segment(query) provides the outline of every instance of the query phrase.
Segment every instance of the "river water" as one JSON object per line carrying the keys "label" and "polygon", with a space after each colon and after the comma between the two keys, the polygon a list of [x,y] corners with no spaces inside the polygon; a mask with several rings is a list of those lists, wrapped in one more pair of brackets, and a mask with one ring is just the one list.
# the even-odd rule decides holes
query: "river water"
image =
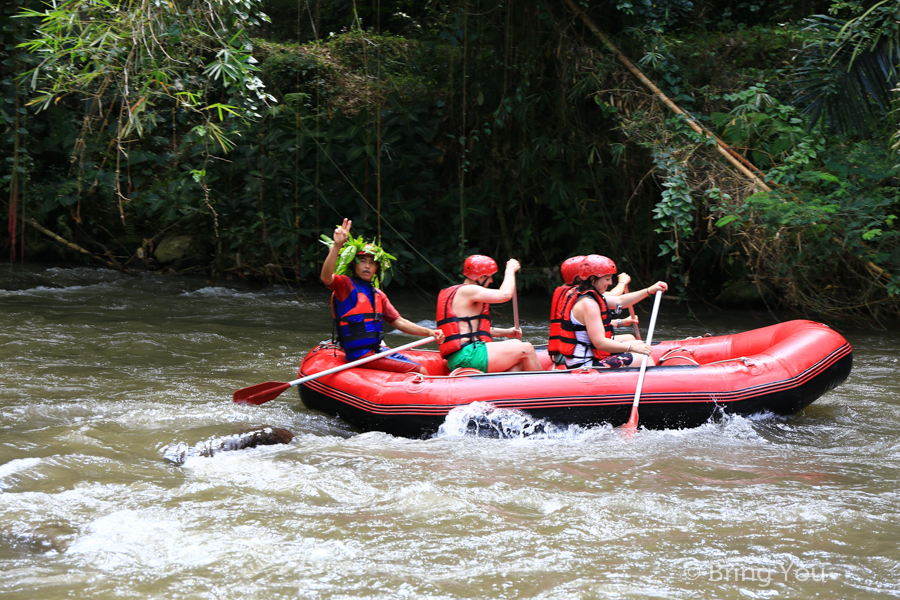
{"label": "river water", "polygon": [[[895,598],[900,596],[900,409],[900,334],[873,330],[841,331],[854,347],[854,368],[847,382],[791,419],[736,418],[690,430],[640,431],[632,438],[606,426],[503,438],[467,436],[464,422],[454,419],[431,439],[413,440],[356,431],[336,418],[307,411],[293,389],[263,406],[234,405],[233,390],[266,381],[291,381],[302,355],[331,332],[328,298],[321,287],[260,289],[229,283],[149,274],[133,277],[106,270],[3,266],[0,283],[0,598],[178,599],[407,598]],[[738,332],[774,323],[769,313],[704,312],[663,304],[655,339]],[[223,439],[262,425],[288,429],[296,436],[288,443],[229,451]],[[526,340],[545,344],[549,298],[523,298],[519,305]],[[391,299],[405,317],[424,324],[434,317],[433,295],[394,291]],[[395,346],[414,339],[393,332],[386,337]]]}

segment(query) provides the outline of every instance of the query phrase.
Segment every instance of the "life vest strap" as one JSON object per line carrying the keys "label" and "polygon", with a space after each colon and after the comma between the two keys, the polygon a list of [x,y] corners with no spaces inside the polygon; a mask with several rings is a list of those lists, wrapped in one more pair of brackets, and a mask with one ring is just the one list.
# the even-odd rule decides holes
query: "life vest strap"
{"label": "life vest strap", "polygon": [[465,322],[471,326],[471,321],[484,319],[489,321],[489,319],[483,314],[476,315],[467,317],[448,317],[440,320],[436,322],[437,328],[444,324],[447,324],[457,322]]}
{"label": "life vest strap", "polygon": [[478,330],[473,332],[456,334],[448,336],[445,336],[445,341],[453,341],[459,339],[467,339],[471,340],[467,343],[472,343],[471,338],[478,336],[488,336],[491,334],[482,330]]}
{"label": "life vest strap", "polygon": [[[369,331],[356,334],[352,334],[346,335],[341,338],[341,343],[345,345],[358,340],[373,338],[373,332]],[[383,339],[383,332],[378,332],[377,339],[374,340],[372,345],[365,347],[379,347]]]}
{"label": "life vest strap", "polygon": [[[357,317],[362,317],[361,321],[362,320],[383,321],[383,313],[357,313],[350,316]],[[338,320],[340,324],[346,324],[360,322],[360,320],[355,321],[351,321],[348,319],[346,319],[346,315]]]}

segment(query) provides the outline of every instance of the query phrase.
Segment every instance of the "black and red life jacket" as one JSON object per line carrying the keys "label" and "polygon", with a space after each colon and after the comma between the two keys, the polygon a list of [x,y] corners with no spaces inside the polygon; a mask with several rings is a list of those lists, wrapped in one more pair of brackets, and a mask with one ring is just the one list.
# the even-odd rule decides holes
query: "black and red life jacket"
{"label": "black and red life jacket", "polygon": [[[442,289],[438,297],[436,317],[436,326],[443,331],[445,336],[444,341],[439,347],[440,354],[445,358],[458,351],[464,346],[477,341],[492,342],[491,336],[490,305],[484,302],[481,314],[469,317],[457,317],[452,310],[452,302],[457,292],[464,284]],[[462,334],[460,326],[461,321],[467,323],[469,332]]]}
{"label": "black and red life jacket", "polygon": [[564,285],[558,287],[554,292],[551,303],[551,315],[547,348],[549,355],[554,359],[560,355],[561,325],[567,301],[574,295],[577,287]]}
{"label": "black and red life jacket", "polygon": [[571,320],[571,314],[575,305],[581,298],[588,297],[600,305],[601,315],[605,337],[610,340],[613,336],[613,331],[611,315],[604,297],[594,289],[583,292],[576,292],[570,295],[568,301],[563,308],[563,316],[560,323],[559,353],[570,358],[575,358],[575,350],[577,346],[588,347],[595,358],[600,359],[608,357],[610,353],[597,349],[591,342],[587,344],[577,339],[576,332],[587,330],[585,325],[575,325]]}

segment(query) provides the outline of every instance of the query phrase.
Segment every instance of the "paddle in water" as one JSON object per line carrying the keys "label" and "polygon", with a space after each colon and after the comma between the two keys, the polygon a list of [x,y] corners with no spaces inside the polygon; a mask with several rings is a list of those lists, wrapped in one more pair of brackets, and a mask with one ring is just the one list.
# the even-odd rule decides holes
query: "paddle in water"
{"label": "paddle in water", "polygon": [[[631,413],[629,421],[622,428],[630,433],[636,432],[638,422],[638,408],[641,390],[647,365],[648,355],[642,355],[642,359],[639,376]],[[647,334],[646,344],[650,345],[652,341],[655,325],[662,294],[662,290],[658,290],[655,297],[649,326]]]}
{"label": "paddle in water", "polygon": [[[336,373],[384,357],[386,353],[375,353],[354,361],[289,382],[280,382],[272,381],[258,384],[235,391],[232,399],[236,403],[260,405],[277,397],[284,391],[290,388],[326,375]],[[430,336],[390,350],[391,353],[407,350],[431,342],[435,340],[434,336]]]}

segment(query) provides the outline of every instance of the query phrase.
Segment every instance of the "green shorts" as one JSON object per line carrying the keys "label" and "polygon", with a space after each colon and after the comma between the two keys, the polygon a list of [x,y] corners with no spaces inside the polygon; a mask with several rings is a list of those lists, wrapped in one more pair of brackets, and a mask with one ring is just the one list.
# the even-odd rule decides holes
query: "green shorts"
{"label": "green shorts", "polygon": [[448,368],[452,371],[458,368],[473,368],[483,372],[488,372],[488,354],[485,342],[477,341],[465,346],[447,358]]}

